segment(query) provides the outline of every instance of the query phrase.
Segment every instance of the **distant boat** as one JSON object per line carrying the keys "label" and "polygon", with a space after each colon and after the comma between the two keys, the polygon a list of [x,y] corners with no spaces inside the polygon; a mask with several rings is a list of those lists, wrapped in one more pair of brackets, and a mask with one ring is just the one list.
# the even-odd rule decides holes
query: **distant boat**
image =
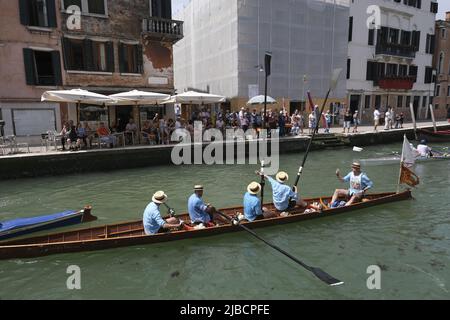
{"label": "distant boat", "polygon": [[0,241],[17,237],[39,231],[52,229],[81,223],[94,221],[98,219],[91,215],[91,207],[87,207],[83,210],[79,211],[68,211],[47,215],[29,218],[22,218],[0,222]]}
{"label": "distant boat", "polygon": [[[375,158],[364,159],[360,159],[360,163],[365,166],[387,165],[392,164],[399,164],[400,162],[400,155],[394,155],[394,156]],[[421,156],[416,158],[415,162],[425,162],[441,160],[450,160],[450,155],[445,154],[441,155],[436,154],[431,157],[423,157]]]}
{"label": "distant boat", "polygon": [[450,130],[443,130],[434,132],[434,131],[423,129],[417,129],[417,132],[419,140],[425,139],[429,142],[446,142],[450,141]]}

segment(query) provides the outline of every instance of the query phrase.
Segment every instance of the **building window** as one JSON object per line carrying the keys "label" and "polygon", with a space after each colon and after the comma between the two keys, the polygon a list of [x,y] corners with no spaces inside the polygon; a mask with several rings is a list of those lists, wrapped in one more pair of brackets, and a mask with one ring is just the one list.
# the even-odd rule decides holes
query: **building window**
{"label": "building window", "polygon": [[365,98],[365,103],[364,107],[367,109],[371,108],[370,107],[371,101],[371,97],[370,95],[366,95]]}
{"label": "building window", "polygon": [[38,27],[49,28],[57,28],[56,17],[55,0],[19,0],[20,19],[22,25]]}
{"label": "building window", "polygon": [[433,70],[432,67],[425,67],[425,78],[424,83],[432,83],[432,74]]}
{"label": "building window", "polygon": [[411,96],[406,96],[406,107],[409,108],[411,103]]}
{"label": "building window", "polygon": [[60,58],[60,51],[37,51],[25,48],[23,50],[25,70],[26,80],[27,85],[54,86],[62,85]]}
{"label": "building window", "polygon": [[119,47],[120,71],[122,73],[132,73],[136,74],[143,73],[143,54],[141,45],[133,45],[121,43]]}
{"label": "building window", "polygon": [[386,75],[392,77],[398,76],[397,75],[397,71],[398,65],[396,64],[389,64],[391,63],[387,64],[387,68]]}
{"label": "building window", "polygon": [[373,61],[367,61],[366,79],[366,80],[371,81],[375,80],[376,69],[377,63]]}
{"label": "building window", "polygon": [[446,30],[447,29],[443,28],[441,30],[441,38],[444,39],[446,38]]}
{"label": "building window", "polygon": [[71,6],[75,5],[81,9],[82,13],[87,14],[91,14],[105,16],[107,15],[107,0],[63,0],[63,6],[66,10]]}
{"label": "building window", "polygon": [[399,95],[397,98],[397,108],[402,108],[403,106],[403,96]]}
{"label": "building window", "polygon": [[450,97],[450,86],[448,86],[447,96]]}
{"label": "building window", "polygon": [[397,44],[399,40],[399,30],[397,29],[391,28],[390,27],[389,32],[388,42],[393,44]]}
{"label": "building window", "polygon": [[426,47],[425,52],[430,54],[434,54],[435,42],[435,35],[429,34],[427,34]]}
{"label": "building window", "polygon": [[99,42],[88,39],[80,40],[82,39],[75,39],[63,38],[64,60],[66,70],[79,71],[110,72],[114,72],[114,47],[112,42]]}
{"label": "building window", "polygon": [[347,77],[345,78],[350,79],[351,71],[351,59],[347,59]]}
{"label": "building window", "polygon": [[348,42],[351,42],[352,41],[353,27],[353,17],[349,17],[349,29],[348,38]]}
{"label": "building window", "polygon": [[404,77],[408,76],[407,75],[407,72],[408,66],[406,65],[399,65],[399,71],[398,75]]}
{"label": "building window", "polygon": [[409,68],[409,76],[410,76],[414,78],[414,82],[416,82],[417,81],[418,67],[413,65],[412,64]]}
{"label": "building window", "polygon": [[436,73],[441,74],[443,70],[443,68],[444,60],[445,56],[443,52],[441,52],[439,56],[438,68],[438,72]]}
{"label": "building window", "polygon": [[375,108],[380,108],[381,106],[381,95],[376,95],[375,98]]}
{"label": "building window", "polygon": [[440,85],[437,85],[436,87],[435,96],[439,96],[440,94]]}
{"label": "building window", "polygon": [[149,0],[150,14],[151,17],[157,17],[171,20],[172,18],[171,0]]}
{"label": "building window", "polygon": [[431,12],[436,14],[437,12],[438,14],[438,3],[436,2],[431,2],[430,10]]}
{"label": "building window", "polygon": [[370,30],[369,28],[368,39],[368,45],[372,46],[374,45],[375,29],[371,28]]}
{"label": "building window", "polygon": [[426,108],[427,102],[427,96],[423,96],[422,99],[422,107],[425,108]]}
{"label": "building window", "polygon": [[434,107],[435,110],[439,109],[439,104],[435,104],[435,109]]}

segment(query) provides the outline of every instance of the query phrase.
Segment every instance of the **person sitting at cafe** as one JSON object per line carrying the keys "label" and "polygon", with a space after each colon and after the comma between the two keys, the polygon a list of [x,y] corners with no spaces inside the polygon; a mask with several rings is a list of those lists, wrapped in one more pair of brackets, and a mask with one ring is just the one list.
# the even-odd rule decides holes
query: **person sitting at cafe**
{"label": "person sitting at cafe", "polygon": [[77,139],[78,137],[77,145],[79,149],[81,146],[81,142],[83,142],[85,147],[87,148],[89,147],[88,138],[88,125],[86,122],[82,124],[80,123],[78,123],[77,128]]}
{"label": "person sitting at cafe", "polygon": [[133,121],[135,120],[131,118],[130,117],[129,122],[126,126],[125,133],[126,139],[128,144],[134,144],[134,138],[137,134],[138,133],[138,129],[136,123]]}
{"label": "person sitting at cafe", "polygon": [[116,146],[117,142],[117,138],[113,135],[112,136],[110,130],[106,127],[104,122],[100,122],[99,127],[96,132],[99,137],[100,141],[100,143],[106,143],[112,148]]}
{"label": "person sitting at cafe", "polygon": [[68,136],[68,134],[70,130],[70,126],[69,122],[64,122],[62,130],[60,133],[61,138],[62,150],[64,151],[66,150],[65,147]]}

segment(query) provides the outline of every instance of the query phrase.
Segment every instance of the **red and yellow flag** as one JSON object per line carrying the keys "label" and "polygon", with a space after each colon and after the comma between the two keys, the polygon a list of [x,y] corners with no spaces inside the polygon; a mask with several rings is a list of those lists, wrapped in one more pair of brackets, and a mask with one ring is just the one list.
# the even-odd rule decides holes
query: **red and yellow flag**
{"label": "red and yellow flag", "polygon": [[419,184],[419,177],[410,169],[403,163],[401,164],[400,183],[406,184],[412,187],[414,187]]}

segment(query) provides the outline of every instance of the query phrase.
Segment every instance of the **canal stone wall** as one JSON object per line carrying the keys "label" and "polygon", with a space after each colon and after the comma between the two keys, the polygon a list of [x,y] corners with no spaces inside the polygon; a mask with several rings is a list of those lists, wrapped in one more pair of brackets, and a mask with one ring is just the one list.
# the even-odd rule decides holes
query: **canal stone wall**
{"label": "canal stone wall", "polygon": [[[171,156],[174,146],[154,146],[150,147],[134,147],[123,149],[114,149],[94,150],[75,152],[63,152],[56,154],[18,155],[14,156],[0,157],[0,180],[74,174],[93,172],[106,172],[115,170],[166,165],[173,165]],[[361,133],[353,135],[320,135],[313,141],[312,150],[328,148],[376,145],[397,142],[401,142],[405,133],[409,139],[414,140],[414,133],[412,129]],[[282,138],[279,143],[279,154],[302,152],[306,150],[309,141],[309,137],[297,137],[295,138]],[[233,142],[234,158],[236,158],[237,150],[245,145],[246,156],[248,156],[249,148],[249,142]],[[191,163],[194,163],[194,146],[191,144]],[[223,154],[227,156],[227,145],[223,144]],[[209,145],[205,142],[202,146],[202,151]],[[441,127],[443,130],[450,129],[450,125]],[[270,155],[271,146],[269,144],[268,153]]]}

